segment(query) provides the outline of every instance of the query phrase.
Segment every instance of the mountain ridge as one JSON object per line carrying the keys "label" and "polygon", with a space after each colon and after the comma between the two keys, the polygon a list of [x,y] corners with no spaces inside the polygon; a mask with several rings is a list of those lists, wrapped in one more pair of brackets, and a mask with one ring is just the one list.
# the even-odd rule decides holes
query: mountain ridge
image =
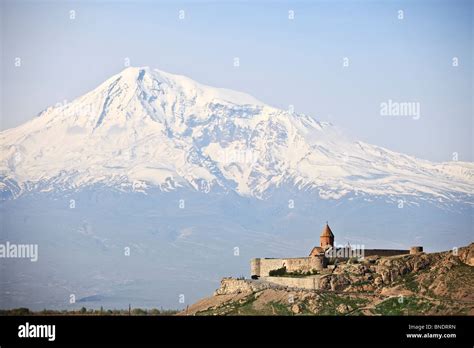
{"label": "mountain ridge", "polygon": [[386,196],[394,200],[419,199],[439,202],[456,201],[472,204],[471,188],[474,178],[474,164],[465,162],[434,163],[391,151],[377,146],[347,139],[330,123],[317,121],[307,115],[274,108],[244,93],[202,85],[185,76],[171,74],[147,67],[130,67],[106,80],[96,88],[65,105],[47,108],[36,118],[18,127],[0,132],[0,189],[4,199],[15,198],[26,192],[64,190],[75,190],[97,184],[126,191],[148,190],[154,186],[163,191],[185,188],[206,192],[213,190],[232,190],[241,195],[265,199],[272,190],[289,182],[299,189],[313,191],[323,199],[337,199],[351,194],[365,196]]}

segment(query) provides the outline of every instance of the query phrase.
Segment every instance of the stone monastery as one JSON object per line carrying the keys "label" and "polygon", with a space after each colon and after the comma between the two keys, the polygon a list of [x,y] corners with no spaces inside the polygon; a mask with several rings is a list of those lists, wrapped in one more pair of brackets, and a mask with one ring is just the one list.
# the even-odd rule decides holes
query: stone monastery
{"label": "stone monastery", "polygon": [[335,237],[327,222],[320,236],[320,245],[313,247],[307,257],[287,258],[255,258],[251,260],[251,278],[264,280],[280,284],[289,286],[293,285],[305,288],[318,288],[319,278],[332,272],[336,266],[338,262],[344,262],[354,258],[359,259],[370,256],[394,256],[399,255],[420,253],[424,251],[421,246],[412,247],[408,250],[382,249],[368,249],[362,248],[358,250],[354,250],[350,246],[342,248],[335,248],[334,243]]}

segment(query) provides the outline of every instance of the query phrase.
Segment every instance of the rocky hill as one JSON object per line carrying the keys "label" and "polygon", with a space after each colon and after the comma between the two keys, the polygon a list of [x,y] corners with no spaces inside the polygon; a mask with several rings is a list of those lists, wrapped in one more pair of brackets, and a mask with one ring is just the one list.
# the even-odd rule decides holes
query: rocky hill
{"label": "rocky hill", "polygon": [[391,257],[369,257],[357,263],[342,263],[331,273],[321,279],[320,290],[305,290],[280,286],[261,280],[224,278],[212,297],[202,299],[179,314],[182,315],[474,315],[474,242],[468,246],[460,248],[456,251],[448,251],[439,253],[407,255]]}

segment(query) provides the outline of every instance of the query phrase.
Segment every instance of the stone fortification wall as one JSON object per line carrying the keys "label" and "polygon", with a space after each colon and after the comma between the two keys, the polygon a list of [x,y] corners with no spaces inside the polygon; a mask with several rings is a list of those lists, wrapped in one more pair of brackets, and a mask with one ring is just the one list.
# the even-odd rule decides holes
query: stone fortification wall
{"label": "stone fortification wall", "polygon": [[326,259],[320,255],[316,257],[290,258],[281,259],[271,258],[257,258],[251,260],[251,276],[255,276],[260,277],[269,276],[269,272],[283,267],[286,267],[287,272],[292,272],[301,271],[306,272],[314,270],[321,270],[326,267]]}
{"label": "stone fortification wall", "polygon": [[383,257],[393,256],[400,255],[410,254],[410,250],[406,250],[386,249],[365,249],[364,251],[364,255],[365,257],[377,255]]}
{"label": "stone fortification wall", "polygon": [[299,288],[311,290],[315,290],[319,289],[319,279],[322,277],[319,275],[312,276],[301,278],[279,277],[262,277],[262,280],[272,283],[292,288]]}

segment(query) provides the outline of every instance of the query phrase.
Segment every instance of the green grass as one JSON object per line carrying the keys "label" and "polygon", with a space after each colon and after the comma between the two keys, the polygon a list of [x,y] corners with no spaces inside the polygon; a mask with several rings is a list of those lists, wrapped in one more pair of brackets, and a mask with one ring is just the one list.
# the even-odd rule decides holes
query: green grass
{"label": "green grass", "polygon": [[474,288],[474,267],[462,263],[459,264],[452,267],[447,275],[448,278],[446,282],[449,290],[455,290],[460,287],[468,287],[472,289]]}
{"label": "green grass", "polygon": [[233,302],[227,305],[222,306],[217,309],[212,309],[196,313],[200,315],[280,315],[284,316],[299,315],[342,315],[337,311],[337,307],[341,304],[346,304],[353,310],[364,306],[368,301],[367,299],[338,295],[331,293],[326,293],[321,295],[322,307],[323,309],[318,313],[314,313],[309,310],[309,304],[304,301],[297,302],[300,308],[298,315],[291,311],[292,303],[271,302],[266,304],[263,308],[255,309],[254,304],[256,297],[252,294],[241,303],[237,302]]}
{"label": "green grass", "polygon": [[233,303],[232,306],[228,312],[227,310],[227,315],[258,315],[259,311],[255,310],[253,307],[256,298],[253,294],[247,298],[245,302],[242,303],[236,302]]}
{"label": "green grass", "polygon": [[407,315],[423,315],[427,311],[433,308],[433,304],[427,301],[428,300],[421,299],[415,296],[410,296],[406,297],[403,297],[403,301],[400,301],[398,297],[391,298],[384,301],[378,304],[375,308],[375,313],[383,315],[390,315],[394,316]]}
{"label": "green grass", "polygon": [[407,289],[413,292],[415,292],[419,291],[420,287],[420,286],[416,280],[415,281],[415,277],[413,273],[410,273],[403,277],[404,279],[404,284]]}
{"label": "green grass", "polygon": [[368,300],[363,298],[358,298],[352,297],[345,295],[340,295],[332,293],[326,293],[322,294],[320,300],[323,304],[323,309],[317,314],[322,315],[342,315],[337,311],[337,307],[341,304],[345,304],[353,310],[363,306],[368,303]]}
{"label": "green grass", "polygon": [[[408,273],[396,279],[392,284],[393,285],[391,286],[400,285],[409,290],[413,292],[417,292],[419,291],[421,287],[417,280],[415,278],[415,274],[413,273]],[[426,284],[420,284],[424,286]]]}
{"label": "green grass", "polygon": [[288,306],[285,305],[281,303],[275,302],[271,302],[270,305],[272,308],[273,309],[272,312],[272,314],[274,309],[275,314],[278,315],[286,315],[286,316],[290,315],[294,315],[293,313]]}
{"label": "green grass", "polygon": [[232,302],[228,304],[223,305],[216,309],[210,309],[196,313],[199,315],[206,316],[211,315],[228,315],[232,316],[245,315],[272,315],[271,308],[262,310],[257,310],[253,307],[256,299],[255,294],[252,294],[245,298],[243,302]]}

